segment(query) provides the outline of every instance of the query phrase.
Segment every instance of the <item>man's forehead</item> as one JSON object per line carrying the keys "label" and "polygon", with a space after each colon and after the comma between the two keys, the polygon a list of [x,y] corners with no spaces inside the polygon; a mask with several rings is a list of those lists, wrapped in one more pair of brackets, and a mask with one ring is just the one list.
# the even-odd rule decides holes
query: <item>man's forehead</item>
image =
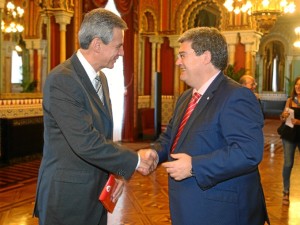
{"label": "man's forehead", "polygon": [[192,48],[191,45],[192,44],[191,41],[184,41],[186,42],[182,42],[180,45],[179,52],[181,51],[185,51],[191,49]]}

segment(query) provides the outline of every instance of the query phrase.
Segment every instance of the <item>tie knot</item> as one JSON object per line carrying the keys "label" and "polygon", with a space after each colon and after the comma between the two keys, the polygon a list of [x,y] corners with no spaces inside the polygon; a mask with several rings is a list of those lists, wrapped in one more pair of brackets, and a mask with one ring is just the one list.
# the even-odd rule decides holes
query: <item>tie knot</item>
{"label": "tie knot", "polygon": [[99,76],[96,76],[94,79],[94,86],[96,90],[97,93],[101,85],[101,81]]}
{"label": "tie knot", "polygon": [[198,101],[201,96],[202,95],[197,92],[195,92],[192,97],[192,100],[190,101],[197,102]]}
{"label": "tie knot", "polygon": [[100,82],[100,76],[97,75],[94,79],[96,83],[97,82]]}

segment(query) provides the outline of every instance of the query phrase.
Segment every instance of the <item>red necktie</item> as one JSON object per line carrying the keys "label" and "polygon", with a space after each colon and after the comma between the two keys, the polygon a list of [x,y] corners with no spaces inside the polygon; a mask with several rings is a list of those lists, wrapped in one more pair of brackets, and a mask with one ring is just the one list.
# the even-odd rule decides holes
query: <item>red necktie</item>
{"label": "red necktie", "polygon": [[197,104],[198,101],[201,96],[198,92],[195,92],[192,97],[187,108],[182,120],[179,127],[175,138],[171,149],[171,153],[173,152],[176,146],[180,136],[186,123],[188,120],[194,109]]}

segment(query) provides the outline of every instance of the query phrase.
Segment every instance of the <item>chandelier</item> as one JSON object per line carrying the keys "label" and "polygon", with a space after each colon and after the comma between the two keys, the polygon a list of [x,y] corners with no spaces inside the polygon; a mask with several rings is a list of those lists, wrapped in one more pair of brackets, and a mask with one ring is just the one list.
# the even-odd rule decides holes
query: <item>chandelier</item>
{"label": "chandelier", "polygon": [[287,13],[293,13],[296,7],[293,0],[225,0],[224,5],[229,12],[234,12],[235,14],[244,13],[254,16],[258,26],[259,30],[264,33],[268,33],[270,29],[274,26],[278,16]]}
{"label": "chandelier", "polygon": [[252,2],[249,0],[225,0],[225,1],[224,5],[226,9],[230,12],[234,12],[235,14],[239,14],[241,12],[250,14],[248,13],[252,10],[250,10],[252,6]]}
{"label": "chandelier", "polygon": [[4,8],[4,12],[1,24],[1,28],[2,32],[7,33],[22,33],[24,29],[23,23],[23,19],[24,9],[18,6],[16,7],[12,2],[8,2],[6,6],[6,8]]}
{"label": "chandelier", "polygon": [[294,43],[294,47],[300,48],[300,27],[296,27],[295,30],[295,34],[296,32],[297,39]]}

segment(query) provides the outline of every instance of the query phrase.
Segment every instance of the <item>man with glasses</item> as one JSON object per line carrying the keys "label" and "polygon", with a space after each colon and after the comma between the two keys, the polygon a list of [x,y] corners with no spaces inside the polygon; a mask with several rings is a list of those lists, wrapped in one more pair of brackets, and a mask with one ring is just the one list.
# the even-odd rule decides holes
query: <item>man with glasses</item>
{"label": "man with glasses", "polygon": [[172,225],[264,225],[265,221],[269,222],[258,167],[263,157],[264,141],[262,129],[264,124],[263,118],[258,101],[252,93],[224,75],[222,71],[226,68],[228,61],[227,43],[223,35],[216,28],[198,27],[186,31],[179,39],[180,46],[178,58],[176,64],[181,71],[180,79],[191,87],[180,95],[174,109],[173,115],[167,128],[153,144],[153,148],[157,150],[159,161],[169,174],[169,201]]}
{"label": "man with glasses", "polygon": [[241,85],[251,90],[257,97],[258,98],[260,97],[255,93],[257,85],[257,84],[254,77],[250,75],[244,75],[240,77],[239,82]]}
{"label": "man with glasses", "polygon": [[[262,112],[264,113],[263,110],[263,106],[259,95],[256,91],[257,84],[254,77],[250,75],[244,75],[240,77],[239,82],[241,85],[249,89],[253,92],[260,104]],[[264,116],[265,118],[265,115]]]}

